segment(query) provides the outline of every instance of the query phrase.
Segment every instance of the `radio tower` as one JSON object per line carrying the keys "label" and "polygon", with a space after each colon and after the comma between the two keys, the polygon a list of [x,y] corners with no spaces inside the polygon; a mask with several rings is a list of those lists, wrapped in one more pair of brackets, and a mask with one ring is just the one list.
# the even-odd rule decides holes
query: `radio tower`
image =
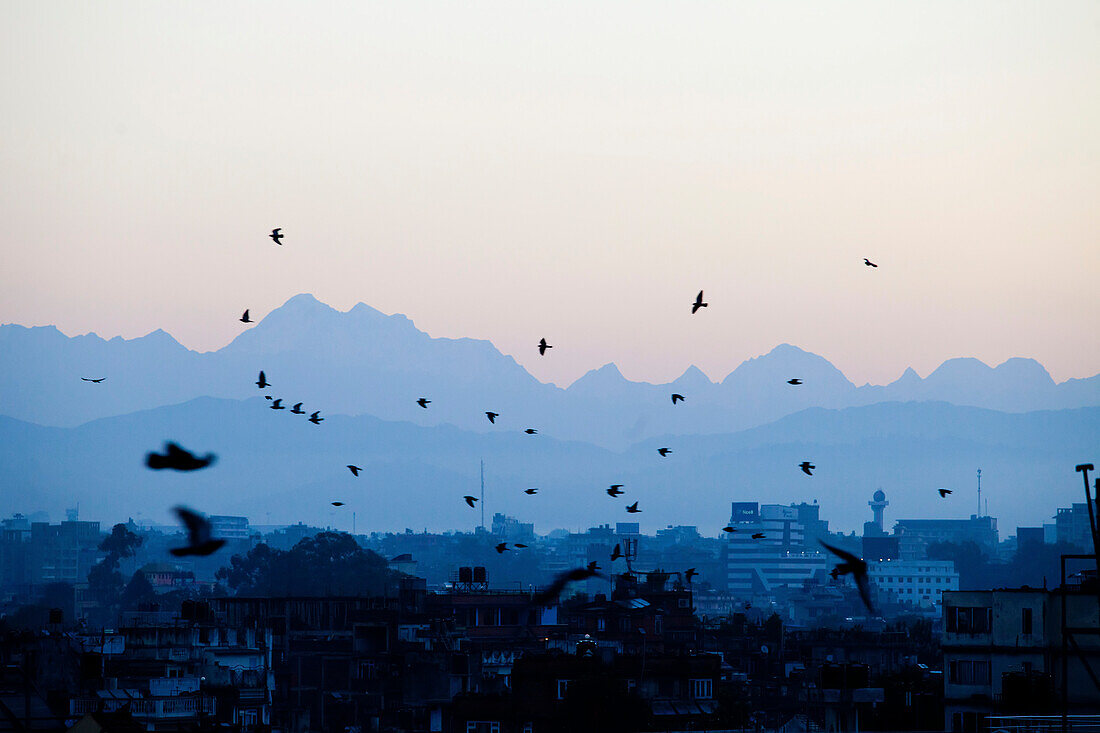
{"label": "radio tower", "polygon": [[982,516],[981,503],[981,470],[980,467],[977,471],[977,489],[978,509],[977,516],[980,517]]}

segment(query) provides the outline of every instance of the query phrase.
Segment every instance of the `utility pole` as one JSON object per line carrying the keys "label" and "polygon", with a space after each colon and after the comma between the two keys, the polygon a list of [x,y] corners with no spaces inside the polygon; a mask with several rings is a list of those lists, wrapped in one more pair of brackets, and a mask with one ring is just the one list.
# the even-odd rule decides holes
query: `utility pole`
{"label": "utility pole", "polygon": [[982,516],[981,502],[981,470],[980,467],[977,471],[977,486],[978,508],[977,516],[980,517]]}

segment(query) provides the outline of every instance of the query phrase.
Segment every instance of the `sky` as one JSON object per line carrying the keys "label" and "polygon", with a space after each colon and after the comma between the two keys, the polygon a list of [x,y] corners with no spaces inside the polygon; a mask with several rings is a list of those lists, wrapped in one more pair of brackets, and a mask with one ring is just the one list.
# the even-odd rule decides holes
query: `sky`
{"label": "sky", "polygon": [[[1100,373],[1096,286],[1100,262],[1100,6],[1094,2],[711,2],[73,3],[9,0],[0,9],[0,322],[58,326],[64,333],[135,337],[161,327],[194,350],[218,349],[239,333],[244,307],[257,319],[301,291],[343,310],[362,301],[387,313],[402,312],[433,336],[487,338],[542,380],[565,384],[612,360],[629,379],[667,382],[693,363],[718,380],[743,361],[786,341],[826,357],[857,384],[890,382],[912,365],[923,377],[947,358],[970,355],[994,365],[1014,355],[1038,358],[1058,381]],[[691,317],[690,304],[701,287],[711,306]],[[553,359],[537,357],[540,337],[554,344]],[[281,248],[265,236],[275,226],[286,234]]]}

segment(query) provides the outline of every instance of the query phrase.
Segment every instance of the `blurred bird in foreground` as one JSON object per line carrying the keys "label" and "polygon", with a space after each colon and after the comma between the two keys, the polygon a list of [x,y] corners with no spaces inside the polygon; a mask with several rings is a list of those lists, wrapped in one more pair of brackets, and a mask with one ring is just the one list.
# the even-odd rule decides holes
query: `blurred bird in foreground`
{"label": "blurred bird in foreground", "polygon": [[869,594],[867,571],[867,562],[846,551],[823,542],[820,543],[830,552],[844,561],[836,565],[830,573],[834,579],[841,575],[852,574],[857,586],[861,599],[869,612],[874,613]]}
{"label": "blurred bird in foreground", "polygon": [[184,507],[178,506],[173,510],[188,531],[188,546],[170,549],[171,554],[175,556],[207,556],[217,551],[226,544],[226,539],[213,539],[211,526],[208,520],[202,515]]}
{"label": "blurred bird in foreground", "polygon": [[584,581],[594,577],[602,577],[598,571],[598,566],[593,567],[594,563],[587,567],[570,570],[558,575],[551,584],[533,597],[533,605],[540,606],[551,605],[558,600],[564,590],[570,583]]}
{"label": "blurred bird in foreground", "polygon": [[151,469],[156,470],[170,469],[180,471],[191,471],[200,469],[210,466],[216,461],[216,456],[211,452],[200,458],[173,442],[166,442],[164,455],[151,452],[146,455],[146,466]]}

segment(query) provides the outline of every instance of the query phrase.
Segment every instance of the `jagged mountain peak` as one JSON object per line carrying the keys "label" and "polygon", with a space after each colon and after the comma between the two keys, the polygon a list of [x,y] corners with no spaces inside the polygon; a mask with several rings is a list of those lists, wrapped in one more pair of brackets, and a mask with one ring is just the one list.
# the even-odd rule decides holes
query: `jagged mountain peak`
{"label": "jagged mountain peak", "polygon": [[783,343],[774,348],[766,354],[746,360],[722,380],[723,385],[745,382],[765,381],[771,383],[782,377],[783,380],[796,377],[804,380],[810,379],[820,384],[826,382],[855,387],[840,371],[826,359],[818,355],[787,343]]}
{"label": "jagged mountain peak", "polygon": [[693,387],[697,388],[714,386],[714,382],[700,369],[696,365],[691,365],[670,384],[679,387]]}

